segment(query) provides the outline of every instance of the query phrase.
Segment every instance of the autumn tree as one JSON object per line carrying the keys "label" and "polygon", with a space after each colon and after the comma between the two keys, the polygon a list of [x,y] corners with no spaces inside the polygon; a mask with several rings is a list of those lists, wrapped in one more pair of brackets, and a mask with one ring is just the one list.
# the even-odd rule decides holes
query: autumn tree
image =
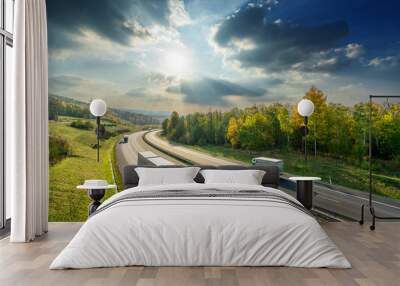
{"label": "autumn tree", "polygon": [[182,117],[179,117],[178,122],[176,126],[175,138],[174,139],[181,142],[186,143],[185,141],[186,129],[185,120],[184,116],[180,116]]}
{"label": "autumn tree", "polygon": [[169,120],[170,119],[166,118],[162,121],[162,133],[163,135],[167,135],[168,134],[168,130]]}
{"label": "autumn tree", "polygon": [[239,145],[239,141],[237,137],[238,130],[239,126],[238,121],[235,117],[231,117],[229,121],[228,127],[226,136],[228,141],[231,145],[233,147],[238,147]]}
{"label": "autumn tree", "polygon": [[267,120],[266,116],[259,112],[254,113],[246,116],[241,126],[238,131],[237,136],[240,143],[243,148],[250,150],[261,150],[264,148],[273,146],[274,139],[272,131],[273,129],[272,122]]}
{"label": "autumn tree", "polygon": [[374,120],[373,128],[372,132],[373,138],[374,153],[381,158],[387,160],[395,158],[396,156],[400,156],[400,104],[395,104],[386,108],[381,105],[380,111],[375,110],[375,115],[381,115]]}
{"label": "autumn tree", "polygon": [[179,122],[179,114],[175,111],[173,111],[170,116],[169,120],[168,121],[168,138],[175,140],[177,136],[176,135],[176,128]]}
{"label": "autumn tree", "polygon": [[[327,104],[327,98],[322,91],[318,89],[314,86],[312,86],[309,91],[306,92],[303,99],[307,99],[311,100],[314,104],[314,113],[310,117],[308,122],[309,134],[308,138],[308,142],[313,142],[318,143],[312,145],[318,145],[322,151],[326,151],[329,144],[331,134],[328,123],[326,118],[328,105]],[[296,130],[294,132],[294,140],[298,143],[301,136],[300,132],[296,132],[303,124],[304,120],[302,116],[298,114],[297,105],[292,107],[292,115],[291,122],[293,126]]]}

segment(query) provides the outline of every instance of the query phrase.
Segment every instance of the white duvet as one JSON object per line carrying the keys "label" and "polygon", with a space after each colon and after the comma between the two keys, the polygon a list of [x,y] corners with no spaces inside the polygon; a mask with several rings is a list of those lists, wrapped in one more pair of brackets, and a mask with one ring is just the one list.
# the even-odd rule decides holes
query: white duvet
{"label": "white duvet", "polygon": [[[278,266],[351,268],[350,264],[314,218],[290,205],[260,199],[232,198],[199,198],[157,198],[145,200],[119,202],[89,218],[72,240],[51,264],[50,269],[108,267],[135,265],[156,266]],[[206,188],[213,188],[231,190],[256,189],[284,196],[297,203],[295,199],[276,189],[263,187],[232,184],[180,184],[173,185],[138,187],[126,190],[115,195],[102,204],[100,208],[131,192],[178,190],[202,190]]]}

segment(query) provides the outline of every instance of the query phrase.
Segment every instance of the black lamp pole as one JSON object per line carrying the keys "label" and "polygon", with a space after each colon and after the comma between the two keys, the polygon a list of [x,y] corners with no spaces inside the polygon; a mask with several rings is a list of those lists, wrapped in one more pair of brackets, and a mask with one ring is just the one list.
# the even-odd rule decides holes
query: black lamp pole
{"label": "black lamp pole", "polygon": [[297,108],[299,114],[304,117],[304,127],[300,129],[302,129],[302,133],[304,145],[304,158],[306,162],[307,160],[307,141],[308,127],[307,129],[308,123],[308,117],[312,115],[314,111],[314,105],[312,101],[308,99],[303,99],[298,103]]}
{"label": "black lamp pole", "polygon": [[307,160],[307,135],[308,131],[307,127],[308,123],[308,117],[306,116],[304,116],[304,127],[305,125],[304,132],[304,156],[306,162]]}
{"label": "black lamp pole", "polygon": [[99,144],[100,130],[100,118],[98,115],[96,118],[97,127],[96,131],[97,141],[97,162],[99,162],[99,146],[100,148]]}
{"label": "black lamp pole", "polygon": [[103,130],[100,130],[101,126],[100,123],[101,117],[105,114],[107,110],[107,106],[104,100],[98,99],[94,99],[90,104],[89,108],[92,115],[96,117],[96,123],[97,127],[96,128],[97,146],[97,162],[99,162],[99,157],[100,157],[99,153],[100,143],[100,136],[103,136],[104,134]]}

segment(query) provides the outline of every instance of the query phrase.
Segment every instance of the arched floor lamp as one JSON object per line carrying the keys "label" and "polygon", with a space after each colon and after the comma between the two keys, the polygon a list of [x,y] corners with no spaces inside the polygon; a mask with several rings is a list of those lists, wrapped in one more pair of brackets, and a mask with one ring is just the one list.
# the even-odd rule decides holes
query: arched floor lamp
{"label": "arched floor lamp", "polygon": [[94,99],[90,104],[90,111],[92,115],[96,117],[96,121],[97,129],[96,127],[97,145],[97,162],[99,162],[99,150],[100,146],[99,142],[100,134],[100,118],[105,114],[107,110],[107,106],[104,100],[98,99]]}
{"label": "arched floor lamp", "polygon": [[[377,215],[373,204],[372,191],[373,193],[372,178],[373,180],[372,171],[372,162],[373,158],[372,149],[372,119],[373,121],[372,112],[372,102],[373,98],[383,98],[388,100],[390,98],[400,98],[400,95],[369,95],[369,114],[368,118],[369,140],[369,153],[368,151],[369,157],[369,192],[368,205],[372,219],[372,223],[370,226],[370,230],[375,230],[376,219],[385,220],[400,220],[400,217],[390,217]],[[362,204],[361,209],[361,217],[358,224],[362,225],[364,222],[364,212],[365,204]]]}

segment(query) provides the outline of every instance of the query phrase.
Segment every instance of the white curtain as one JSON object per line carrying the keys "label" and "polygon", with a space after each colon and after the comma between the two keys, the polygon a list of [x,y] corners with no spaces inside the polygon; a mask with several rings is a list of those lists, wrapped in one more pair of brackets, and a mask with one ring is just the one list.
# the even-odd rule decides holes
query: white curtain
{"label": "white curtain", "polygon": [[47,25],[45,0],[17,0],[15,4],[14,61],[13,82],[13,93],[7,105],[11,108],[6,111],[7,132],[6,151],[6,162],[8,170],[6,180],[7,187],[11,188],[11,231],[10,242],[26,242],[30,241],[46,232],[48,228],[48,62],[47,39]]}

